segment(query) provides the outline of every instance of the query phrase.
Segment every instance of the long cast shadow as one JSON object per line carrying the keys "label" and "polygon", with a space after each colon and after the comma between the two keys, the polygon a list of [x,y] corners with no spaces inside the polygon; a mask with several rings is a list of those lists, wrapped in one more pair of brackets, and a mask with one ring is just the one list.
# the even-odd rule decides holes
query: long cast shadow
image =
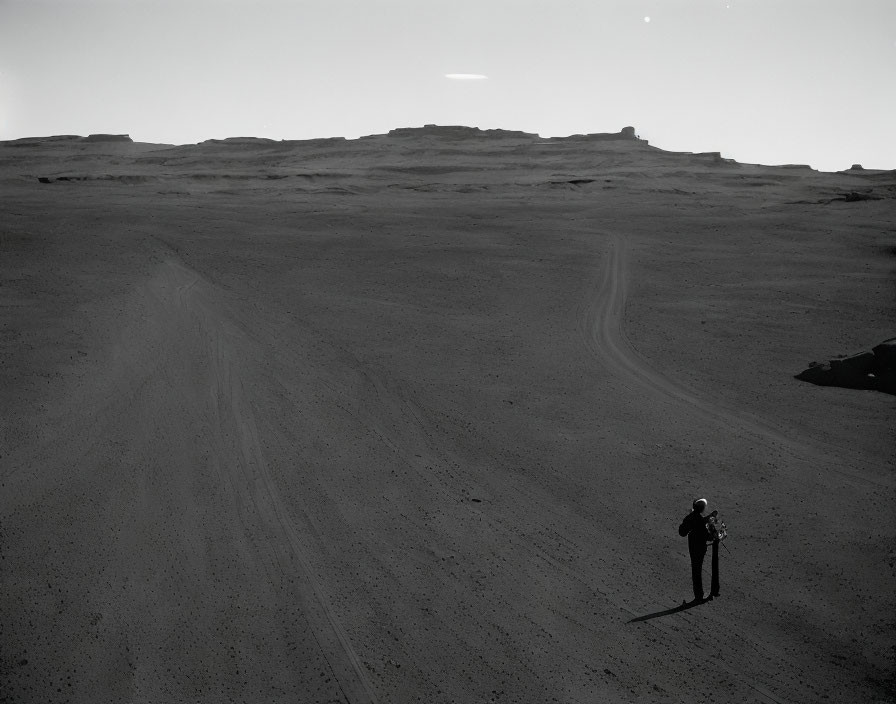
{"label": "long cast shadow", "polygon": [[630,620],[627,623],[641,622],[681,612],[698,606],[706,602],[692,602],[685,602],[673,608],[637,617]]}

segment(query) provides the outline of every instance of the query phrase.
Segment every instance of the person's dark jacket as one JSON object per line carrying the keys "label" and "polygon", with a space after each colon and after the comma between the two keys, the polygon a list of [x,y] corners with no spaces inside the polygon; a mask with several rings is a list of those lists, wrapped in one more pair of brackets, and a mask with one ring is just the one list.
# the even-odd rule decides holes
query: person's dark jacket
{"label": "person's dark jacket", "polygon": [[683,520],[678,530],[680,535],[688,537],[689,550],[692,552],[705,552],[707,543],[710,538],[706,525],[711,516],[704,516],[696,511],[692,511]]}

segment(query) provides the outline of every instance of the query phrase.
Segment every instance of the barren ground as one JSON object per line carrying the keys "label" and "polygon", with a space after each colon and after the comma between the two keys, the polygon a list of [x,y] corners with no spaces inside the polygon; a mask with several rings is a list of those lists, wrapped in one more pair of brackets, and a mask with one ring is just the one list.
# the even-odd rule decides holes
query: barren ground
{"label": "barren ground", "polygon": [[[543,140],[518,135],[463,137],[423,130],[405,136],[282,144],[248,140],[180,147],[62,139],[0,144],[0,700],[14,702],[792,702],[893,701],[896,696],[896,527],[893,429],[896,397],[876,392],[817,387],[792,379],[811,360],[862,351],[895,334],[896,174],[740,165],[708,155],[672,154],[633,140]],[[674,610],[691,592],[686,541],[675,530],[698,494],[720,510],[732,533],[721,556],[722,598],[687,610]],[[836,200],[856,192],[879,200]]]}

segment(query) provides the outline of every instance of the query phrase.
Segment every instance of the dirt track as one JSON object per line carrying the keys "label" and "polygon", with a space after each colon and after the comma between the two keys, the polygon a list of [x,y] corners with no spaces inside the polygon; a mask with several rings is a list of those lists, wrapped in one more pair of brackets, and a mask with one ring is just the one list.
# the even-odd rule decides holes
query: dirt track
{"label": "dirt track", "polygon": [[[220,144],[179,148],[65,143],[0,148],[3,302],[2,395],[2,681],[9,701],[639,702],[885,700],[894,697],[893,396],[807,385],[791,378],[808,360],[864,349],[893,334],[893,174],[829,174],[724,163],[710,156],[672,155],[629,141],[530,144],[521,138],[464,140],[422,134],[416,137],[298,145]],[[722,598],[692,609],[677,609],[690,592],[687,547],[674,530],[698,493],[729,522],[731,554],[722,553]],[[839,192],[868,189],[883,200],[821,203]]]}
{"label": "dirt track", "polygon": [[[826,465],[830,451],[837,449],[818,441],[808,443],[754,415],[731,408],[710,398],[701,398],[656,371],[636,352],[625,336],[624,319],[628,274],[625,239],[617,235],[612,237],[605,265],[600,277],[600,286],[593,299],[593,307],[588,307],[588,329],[586,339],[606,367],[614,369],[619,378],[628,379],[632,386],[640,387],[655,396],[658,400],[669,399],[678,403],[678,412],[698,415],[693,422],[714,421],[724,427],[739,429],[743,434],[754,435],[763,443],[785,449],[789,454]],[[896,484],[889,476],[857,474],[839,467],[839,463],[833,463],[826,471],[839,472],[892,490]]]}

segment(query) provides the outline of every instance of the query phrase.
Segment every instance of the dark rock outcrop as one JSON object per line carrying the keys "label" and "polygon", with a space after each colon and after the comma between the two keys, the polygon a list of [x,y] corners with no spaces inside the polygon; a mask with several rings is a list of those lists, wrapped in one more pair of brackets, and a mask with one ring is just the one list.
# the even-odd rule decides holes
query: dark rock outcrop
{"label": "dark rock outcrop", "polygon": [[831,202],[835,201],[854,202],[873,200],[879,200],[882,198],[870,192],[850,192],[844,194],[838,198],[831,199]]}
{"label": "dark rock outcrop", "polygon": [[825,363],[815,362],[810,363],[809,367],[794,377],[820,386],[836,386],[845,388],[875,390],[896,395],[896,338],[891,338],[876,346],[870,351],[833,359]]}
{"label": "dark rock outcrop", "polygon": [[896,338],[890,338],[871,349],[876,358],[880,360],[883,365],[888,368],[896,368]]}

